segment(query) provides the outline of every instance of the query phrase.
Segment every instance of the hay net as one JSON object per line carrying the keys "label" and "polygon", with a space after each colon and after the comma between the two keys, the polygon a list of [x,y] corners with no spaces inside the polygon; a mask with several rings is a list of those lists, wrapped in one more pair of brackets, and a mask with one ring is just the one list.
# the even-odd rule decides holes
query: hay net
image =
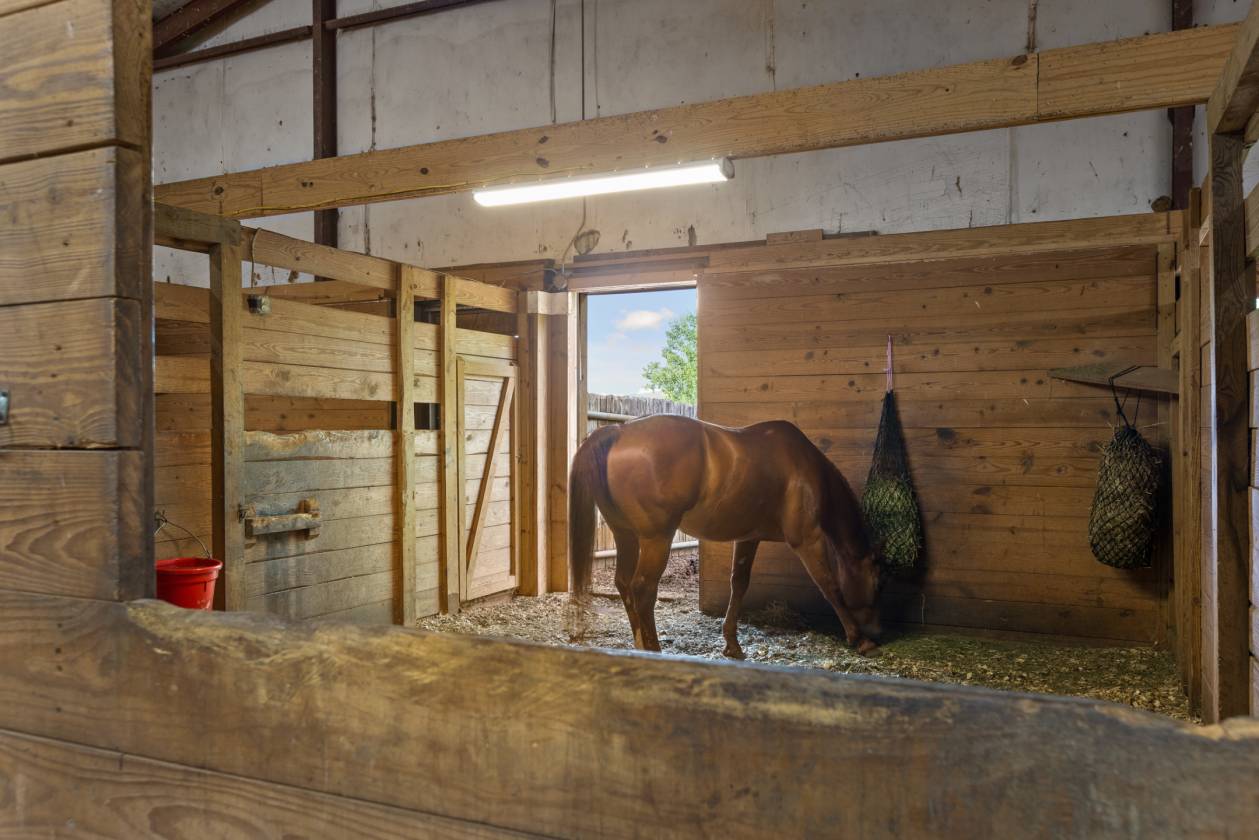
{"label": "hay net", "polygon": [[884,397],[872,463],[862,497],[862,510],[875,543],[882,546],[882,560],[887,570],[902,573],[912,570],[918,564],[922,543],[922,529],[917,500],[909,473],[905,441],[893,391],[889,389]]}
{"label": "hay net", "polygon": [[[1116,396],[1117,415],[1121,422],[1115,429],[1112,440],[1104,448],[1099,466],[1097,485],[1090,514],[1088,535],[1093,555],[1102,563],[1117,568],[1134,568],[1150,566],[1156,525],[1155,517],[1156,503],[1161,477],[1162,458],[1157,450],[1148,443],[1124,414],[1123,407]],[[1134,417],[1139,415],[1139,399]]]}

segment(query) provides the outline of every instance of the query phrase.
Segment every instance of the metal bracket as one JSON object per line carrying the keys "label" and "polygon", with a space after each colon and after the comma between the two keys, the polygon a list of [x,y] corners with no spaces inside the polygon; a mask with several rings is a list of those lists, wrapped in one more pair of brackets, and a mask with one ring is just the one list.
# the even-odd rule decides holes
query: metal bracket
{"label": "metal bracket", "polygon": [[271,304],[270,297],[265,295],[247,295],[249,313],[263,315],[271,314]]}
{"label": "metal bracket", "polygon": [[7,387],[0,387],[0,426],[7,425],[9,421],[10,399],[10,394]]}

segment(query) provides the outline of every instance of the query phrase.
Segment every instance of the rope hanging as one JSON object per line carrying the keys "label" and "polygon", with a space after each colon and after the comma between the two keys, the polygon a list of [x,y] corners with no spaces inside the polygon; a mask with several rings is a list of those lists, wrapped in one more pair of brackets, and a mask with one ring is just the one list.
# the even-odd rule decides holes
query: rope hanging
{"label": "rope hanging", "polygon": [[889,570],[903,573],[912,570],[917,564],[920,556],[923,536],[918,503],[910,476],[905,442],[893,388],[893,358],[892,335],[887,340],[886,390],[870,469],[862,498],[863,512],[875,542],[882,547],[882,561]]}

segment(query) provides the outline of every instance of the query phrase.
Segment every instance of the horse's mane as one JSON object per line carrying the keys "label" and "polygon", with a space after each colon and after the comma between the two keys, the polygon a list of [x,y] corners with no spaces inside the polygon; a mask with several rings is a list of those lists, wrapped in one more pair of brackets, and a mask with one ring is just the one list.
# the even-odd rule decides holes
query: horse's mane
{"label": "horse's mane", "polygon": [[859,556],[870,552],[872,544],[858,498],[844,475],[829,459],[823,456],[828,488],[828,507],[831,515],[823,519],[823,527],[831,530],[830,537],[838,549],[847,546]]}

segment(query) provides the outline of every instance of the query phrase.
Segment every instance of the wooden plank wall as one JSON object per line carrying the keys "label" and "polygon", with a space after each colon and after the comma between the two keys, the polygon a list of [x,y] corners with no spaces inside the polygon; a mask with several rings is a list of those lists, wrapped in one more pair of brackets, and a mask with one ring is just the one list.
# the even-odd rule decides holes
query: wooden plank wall
{"label": "wooden plank wall", "polygon": [[[251,291],[269,297],[270,313],[256,314],[242,299],[242,373],[246,398],[246,462],[242,500],[260,515],[290,514],[301,499],[318,498],[325,523],[317,536],[268,534],[245,545],[247,608],[293,618],[334,617],[388,622],[397,584],[391,579],[396,490],[392,466],[395,336],[389,298],[342,280]],[[157,283],[157,296],[158,510],[209,545],[211,525],[207,290]],[[436,429],[416,432],[414,450],[415,605],[418,616],[439,611],[439,480]],[[509,455],[497,464],[499,474],[486,511],[482,570],[515,569],[518,543],[511,485],[513,466]],[[418,322],[412,334],[413,396],[415,402],[439,404],[439,325]],[[488,437],[482,388],[473,387],[467,406],[467,495],[475,502]],[[456,329],[454,351],[463,359],[515,362],[518,340],[512,335],[462,328]],[[480,284],[461,281],[461,294],[472,303],[517,307],[514,290],[481,291]],[[171,526],[159,534],[161,556],[201,553],[196,540]],[[337,272],[342,259],[320,250],[321,270]],[[288,242],[285,254],[305,253],[298,243]]]}
{"label": "wooden plank wall", "polygon": [[148,110],[151,73],[141,57],[150,51],[146,9],[115,9],[100,0],[65,0],[43,4],[0,2],[0,273],[0,387],[8,398],[8,419],[0,427],[0,589],[110,600],[146,597],[153,593],[151,524],[152,390],[149,340],[151,231],[145,220],[150,199]]}
{"label": "wooden plank wall", "polygon": [[[1154,570],[1121,571],[1098,564],[1088,546],[1087,523],[1100,449],[1110,438],[1115,406],[1107,389],[1050,379],[1048,368],[1100,361],[1156,364],[1158,244],[1174,241],[1167,216],[1120,221],[1106,234],[1085,223],[1064,224],[1055,245],[1045,224],[785,245],[713,253],[699,283],[701,418],[733,426],[779,418],[794,421],[830,456],[860,493],[869,465],[883,395],[886,337],[894,335],[897,395],[926,530],[926,571],[921,580],[893,583],[884,597],[887,620],[1152,642],[1166,638],[1166,621],[1159,616],[1167,582]],[[819,595],[785,545],[762,546],[749,595],[757,602],[778,599],[811,611],[825,610]],[[701,606],[721,610],[728,595],[729,546],[705,546],[701,562]],[[1157,445],[1167,446],[1167,427],[1158,425],[1158,401],[1146,398],[1138,422]]]}

